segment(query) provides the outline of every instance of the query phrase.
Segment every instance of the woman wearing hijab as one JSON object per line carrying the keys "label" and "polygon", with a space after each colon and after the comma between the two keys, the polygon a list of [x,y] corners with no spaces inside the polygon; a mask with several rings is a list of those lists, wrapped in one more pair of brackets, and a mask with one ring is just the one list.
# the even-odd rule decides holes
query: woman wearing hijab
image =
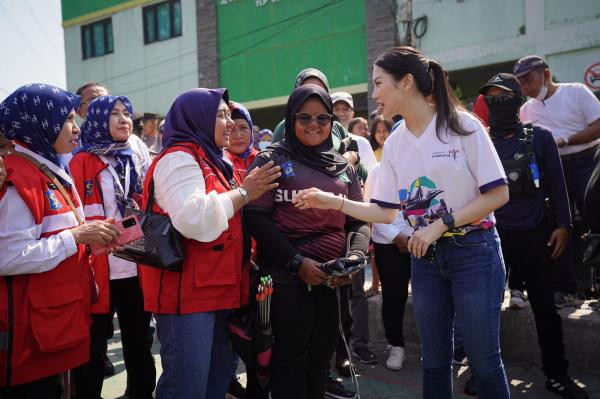
{"label": "woman wearing hijab", "polygon": [[59,389],[58,374],[87,362],[89,355],[89,309],[93,283],[85,244],[107,245],[119,235],[118,230],[105,220],[83,224],[83,211],[80,199],[68,169],[62,162],[61,155],[70,153],[77,144],[79,129],[75,121],[75,113],[81,97],[47,84],[29,84],[18,89],[0,104],[0,133],[16,143],[15,150],[4,158],[8,180],[0,192],[0,295],[0,331],[3,336],[0,355],[0,398],[55,398]]}
{"label": "woman wearing hijab", "polygon": [[[136,199],[141,200],[144,171],[140,163],[141,157],[133,151],[128,141],[132,131],[132,108],[128,98],[121,96],[101,96],[89,103],[86,119],[82,126],[82,147],[69,164],[77,190],[81,193],[86,221],[109,219],[119,220],[126,216],[126,207],[137,208]],[[111,331],[115,310],[119,319],[125,365],[128,376],[128,397],[133,398],[151,398],[155,385],[155,368],[151,352],[145,340],[150,322],[150,313],[145,312],[137,264],[116,257],[109,253],[91,254],[91,263],[99,290],[98,301],[91,306],[92,315],[90,357],[90,362],[75,371],[75,382],[78,396],[89,398],[100,398],[104,375],[104,357],[107,331]]]}
{"label": "woman wearing hijab", "polygon": [[[329,362],[337,343],[338,331],[338,306],[335,290],[324,285],[328,276],[319,268],[322,262],[345,256],[362,257],[368,251],[369,231],[366,223],[349,218],[336,211],[313,210],[309,213],[299,212],[291,202],[297,191],[316,185],[323,190],[345,198],[362,201],[362,191],[357,173],[342,156],[332,150],[332,103],[329,94],[319,86],[308,84],[296,88],[290,95],[286,109],[285,140],[258,155],[250,170],[271,162],[282,167],[283,173],[278,189],[266,193],[250,205],[245,213],[248,229],[256,240],[258,263],[264,274],[271,274],[274,282],[271,316],[274,338],[270,385],[272,398],[324,398]],[[349,280],[333,282],[333,285],[347,284]]]}
{"label": "woman wearing hijab", "polygon": [[224,89],[192,89],[181,94],[174,102],[166,117],[163,140],[163,149],[150,166],[146,177],[143,198],[143,207],[154,190],[155,201],[154,212],[165,214],[171,218],[173,225],[184,237],[185,258],[182,273],[143,266],[141,276],[146,310],[155,313],[163,372],[158,381],[156,395],[157,399],[176,398],[223,398],[233,373],[234,355],[231,349],[225,319],[232,309],[238,308],[248,300],[248,253],[243,234],[240,209],[249,201],[276,187],[272,181],[281,175],[271,163],[250,174],[242,181],[225,156],[222,149],[228,146],[233,124],[228,103],[228,92]]}
{"label": "woman wearing hijab", "polygon": [[235,168],[239,172],[240,176],[245,176],[246,172],[248,168],[255,158],[258,152],[254,147],[254,143],[253,126],[250,114],[243,104],[230,101],[231,117],[235,125],[231,131],[227,153]]}
{"label": "woman wearing hijab", "polygon": [[272,143],[273,135],[272,131],[269,129],[262,129],[261,131],[260,129],[258,136],[259,142],[257,146],[260,151],[261,151],[267,148]]}

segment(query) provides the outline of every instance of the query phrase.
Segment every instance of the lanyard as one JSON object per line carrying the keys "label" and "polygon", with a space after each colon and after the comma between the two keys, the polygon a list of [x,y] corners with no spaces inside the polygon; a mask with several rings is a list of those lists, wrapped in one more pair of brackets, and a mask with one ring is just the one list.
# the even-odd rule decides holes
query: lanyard
{"label": "lanyard", "polygon": [[103,155],[99,155],[102,161],[108,165],[108,170],[112,175],[114,180],[120,189],[126,199],[130,189],[130,164],[128,160],[125,170],[125,187],[128,189],[125,191],[121,183],[118,175],[115,169]]}

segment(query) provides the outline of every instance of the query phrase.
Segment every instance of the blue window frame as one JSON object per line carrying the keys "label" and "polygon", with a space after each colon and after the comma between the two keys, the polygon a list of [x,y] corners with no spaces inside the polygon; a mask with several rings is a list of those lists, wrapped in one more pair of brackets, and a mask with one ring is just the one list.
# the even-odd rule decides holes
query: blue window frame
{"label": "blue window frame", "polygon": [[148,6],[143,8],[144,41],[147,45],[159,41],[167,40],[182,35],[181,8],[181,4],[180,0],[170,0]]}
{"label": "blue window frame", "polygon": [[106,19],[89,24],[81,26],[82,52],[82,58],[85,59],[102,56],[114,52],[113,40],[112,23],[111,17]]}

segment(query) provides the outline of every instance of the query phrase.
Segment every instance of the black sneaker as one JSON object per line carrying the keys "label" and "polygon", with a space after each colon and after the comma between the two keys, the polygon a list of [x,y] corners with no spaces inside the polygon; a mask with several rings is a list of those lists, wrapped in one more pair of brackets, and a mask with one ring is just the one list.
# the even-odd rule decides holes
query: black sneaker
{"label": "black sneaker", "polygon": [[245,399],[246,397],[246,389],[240,384],[239,379],[237,376],[233,376],[228,388],[228,393],[238,399]]}
{"label": "black sneaker", "polygon": [[325,395],[326,398],[339,399],[354,399],[357,397],[355,392],[348,389],[343,385],[341,379],[334,379],[333,377],[329,376],[327,380],[326,390]]}
{"label": "black sneaker", "polygon": [[587,392],[576,383],[573,379],[567,376],[560,378],[549,378],[546,382],[546,389],[559,395],[564,398],[573,399],[589,399]]}
{"label": "black sneaker", "polygon": [[472,373],[470,377],[465,384],[464,388],[464,392],[466,395],[473,396],[477,396],[477,384],[475,376]]}
{"label": "black sneaker", "polygon": [[453,356],[453,362],[455,365],[466,366],[468,365],[468,359],[465,351],[463,346],[462,345],[458,345],[454,347]]}
{"label": "black sneaker", "polygon": [[371,350],[366,347],[360,347],[354,349],[353,355],[357,357],[360,362],[366,364],[376,364],[378,361],[376,356]]}
{"label": "black sneaker", "polygon": [[114,366],[106,354],[104,356],[104,376],[111,376],[115,374],[115,370]]}
{"label": "black sneaker", "polygon": [[340,376],[346,377],[350,377],[351,375],[351,368],[349,359],[345,358],[338,358],[340,359],[336,359],[336,367]]}

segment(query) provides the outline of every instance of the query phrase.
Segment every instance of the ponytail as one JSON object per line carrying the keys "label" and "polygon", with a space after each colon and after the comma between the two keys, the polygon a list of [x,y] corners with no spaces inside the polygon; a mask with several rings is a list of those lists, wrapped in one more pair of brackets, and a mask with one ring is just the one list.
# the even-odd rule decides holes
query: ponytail
{"label": "ponytail", "polygon": [[439,137],[440,130],[444,128],[448,129],[459,135],[469,135],[473,131],[467,131],[459,124],[457,109],[461,109],[464,107],[456,97],[448,82],[446,74],[441,65],[433,60],[428,60],[429,70],[431,74],[433,82],[431,95],[434,100],[437,110],[436,131]]}
{"label": "ponytail", "polygon": [[436,133],[441,141],[440,132],[443,128],[448,129],[459,135],[470,135],[472,131],[466,131],[459,123],[457,110],[464,108],[449,86],[445,72],[440,64],[426,58],[417,50],[411,47],[402,46],[392,48],[383,53],[373,63],[393,76],[397,82],[409,73],[413,76],[417,90],[425,97],[431,95],[435,103],[437,110]]}

